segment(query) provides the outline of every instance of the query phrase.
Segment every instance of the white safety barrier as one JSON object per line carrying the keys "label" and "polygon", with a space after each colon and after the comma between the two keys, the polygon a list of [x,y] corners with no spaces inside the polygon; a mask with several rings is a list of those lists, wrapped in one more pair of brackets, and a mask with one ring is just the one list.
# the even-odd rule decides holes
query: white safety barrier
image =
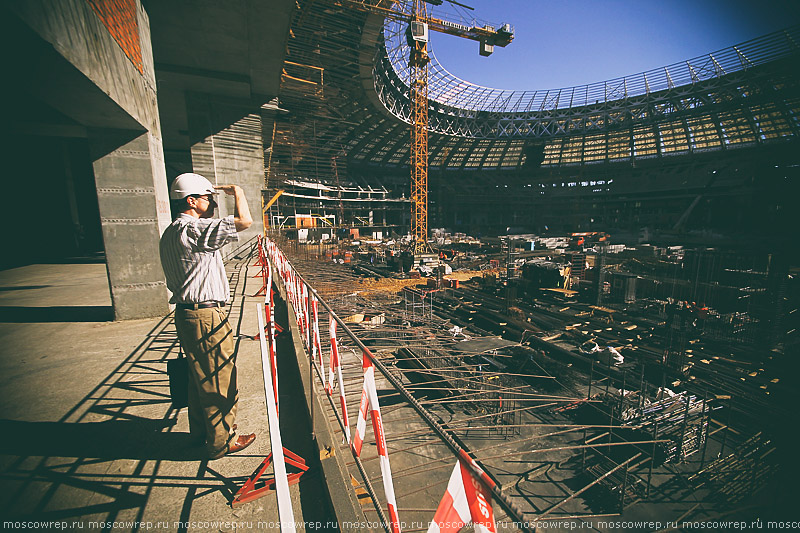
{"label": "white safety barrier", "polygon": [[437,509],[427,533],[455,533],[468,523],[472,522],[476,533],[496,533],[496,528],[491,501],[491,494],[480,480],[475,477],[462,461],[458,460],[449,480],[446,492]]}
{"label": "white safety barrier", "polygon": [[[260,336],[261,350],[269,425],[270,442],[271,446],[276,489],[277,493],[279,519],[281,523],[281,531],[291,533],[295,531],[295,524],[290,495],[282,442],[279,426],[275,392],[273,388],[271,377],[274,373],[274,367],[271,361],[265,337]],[[257,311],[260,331],[264,331],[266,327],[264,312],[265,305],[259,303]]]}

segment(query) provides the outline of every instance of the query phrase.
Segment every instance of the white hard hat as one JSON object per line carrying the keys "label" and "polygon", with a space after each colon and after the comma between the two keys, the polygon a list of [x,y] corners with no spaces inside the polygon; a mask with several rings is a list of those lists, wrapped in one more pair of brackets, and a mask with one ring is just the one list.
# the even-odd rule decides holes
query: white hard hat
{"label": "white hard hat", "polygon": [[201,175],[194,173],[185,173],[176,177],[170,188],[170,198],[174,200],[182,199],[190,195],[198,195],[215,194],[217,193],[210,181]]}

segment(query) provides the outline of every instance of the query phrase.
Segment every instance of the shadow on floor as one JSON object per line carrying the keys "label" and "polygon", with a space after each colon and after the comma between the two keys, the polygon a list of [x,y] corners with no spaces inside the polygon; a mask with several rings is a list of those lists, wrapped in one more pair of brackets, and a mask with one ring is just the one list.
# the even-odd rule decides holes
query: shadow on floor
{"label": "shadow on floor", "polygon": [[21,306],[0,306],[0,323],[33,323],[56,322],[105,322],[114,320],[113,306],[53,306],[43,307]]}
{"label": "shadow on floor", "polygon": [[0,420],[0,433],[6,436],[0,443],[0,454],[16,456],[32,456],[94,458],[106,460],[125,459],[182,461],[197,461],[206,457],[202,444],[194,442],[187,433],[162,432],[166,428],[176,425],[174,420],[141,420],[114,420],[94,423],[32,422]]}
{"label": "shadow on floor", "polygon": [[[0,444],[0,524],[8,516],[39,523],[45,520],[75,519],[79,525],[95,519],[110,523],[121,517],[155,516],[182,525],[173,530],[182,533],[189,531],[190,518],[212,516],[224,512],[245,477],[230,477],[231,463],[209,461],[204,446],[193,441],[187,433],[175,431],[179,413],[172,407],[167,389],[166,363],[178,353],[178,341],[172,315],[167,315],[149,331],[130,353],[76,404],[67,410],[60,420],[43,422],[0,419],[0,433],[4,438]],[[58,306],[54,307],[0,306],[0,322],[83,322],[113,320],[112,308],[101,306]],[[246,276],[237,276],[241,265],[235,264],[231,269],[231,291],[237,297],[231,308],[238,306]],[[92,354],[80,355],[75,364],[90,365]],[[128,529],[121,525],[120,531],[139,531],[138,525]],[[66,342],[68,338],[54,337],[53,342]],[[255,510],[247,510],[243,516],[254,516]],[[195,505],[204,497],[203,506]],[[222,495],[208,498],[213,492]],[[87,371],[87,378],[95,374]]]}

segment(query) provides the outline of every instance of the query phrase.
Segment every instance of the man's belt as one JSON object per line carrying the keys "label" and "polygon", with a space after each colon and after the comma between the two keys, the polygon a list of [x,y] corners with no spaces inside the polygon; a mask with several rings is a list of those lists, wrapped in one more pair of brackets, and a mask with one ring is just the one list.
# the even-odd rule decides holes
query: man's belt
{"label": "man's belt", "polygon": [[209,301],[211,302],[191,303],[177,303],[176,305],[177,309],[192,310],[210,308],[226,307],[226,302],[216,301]]}

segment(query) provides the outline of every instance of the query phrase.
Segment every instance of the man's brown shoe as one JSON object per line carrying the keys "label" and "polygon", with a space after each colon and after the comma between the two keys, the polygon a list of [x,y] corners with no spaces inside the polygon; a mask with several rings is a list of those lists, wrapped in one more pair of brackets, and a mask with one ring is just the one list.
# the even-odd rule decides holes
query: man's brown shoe
{"label": "man's brown shoe", "polygon": [[246,448],[254,442],[257,436],[253,433],[254,434],[243,435],[239,435],[236,441],[229,445],[228,454],[235,453],[240,451]]}
{"label": "man's brown shoe", "polygon": [[254,442],[256,435],[254,434],[250,434],[246,435],[238,435],[236,439],[232,441],[216,452],[210,452],[209,459],[218,459],[223,457],[226,455],[240,451],[244,449]]}

